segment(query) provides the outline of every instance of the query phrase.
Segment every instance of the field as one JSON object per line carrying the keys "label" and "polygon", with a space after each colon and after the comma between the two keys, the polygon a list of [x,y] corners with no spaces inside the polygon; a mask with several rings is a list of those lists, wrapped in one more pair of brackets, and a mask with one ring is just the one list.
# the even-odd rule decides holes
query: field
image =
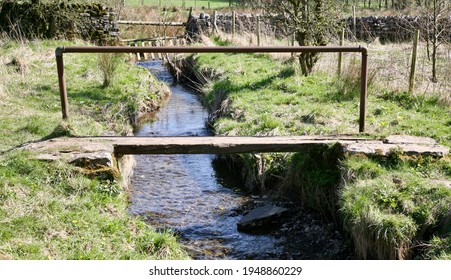
{"label": "field", "polygon": [[[59,98],[54,56],[55,47],[62,45],[84,45],[88,43],[48,40],[13,40],[2,35],[0,39],[0,192],[0,259],[183,259],[188,257],[171,232],[157,233],[141,219],[128,215],[128,191],[115,176],[93,176],[63,162],[46,162],[35,160],[34,154],[18,149],[25,143],[62,136],[105,135],[126,135],[131,133],[130,118],[144,102],[161,100],[158,89],[161,85],[145,71],[135,66],[128,56],[104,58],[94,55],[66,56],[67,78],[73,116],[69,121],[61,121]],[[307,207],[311,207],[340,224],[349,232],[360,258],[399,259],[451,259],[451,187],[451,160],[449,156],[442,159],[427,157],[408,157],[396,150],[387,158],[361,156],[329,161],[329,151],[317,154],[250,154],[237,156],[236,161],[247,176],[247,182],[256,188],[281,197],[282,189]],[[252,135],[264,136],[297,135],[358,134],[359,57],[346,54],[342,75],[336,76],[337,55],[321,56],[313,74],[307,77],[301,75],[296,58],[289,56],[206,54],[192,57],[198,71],[204,73],[206,83],[199,89],[212,116],[211,125],[216,134],[233,136]],[[442,145],[451,147],[451,53],[449,44],[443,44],[439,50],[439,83],[430,81],[430,66],[424,41],[420,45],[415,92],[407,92],[411,44],[383,44],[376,42],[346,42],[347,45],[365,44],[370,49],[370,74],[366,133],[358,136],[374,138],[395,134],[432,137]],[[179,9],[184,1],[162,1],[162,6],[174,6],[178,9],[158,9],[151,14],[152,7],[140,7],[142,1],[125,1],[129,7],[122,12],[131,20],[151,20],[156,18],[178,20],[185,18],[186,9]],[[239,34],[232,39],[229,34],[205,39],[208,44],[229,45],[255,45],[255,35]],[[106,83],[101,67],[114,59],[117,72],[110,87]],[[132,38],[156,36],[163,30],[129,29],[122,33]],[[276,40],[266,33],[265,44],[287,44],[287,40]],[[186,1],[186,6],[208,6],[208,1]],[[211,1],[211,8],[227,7],[229,1]],[[144,5],[159,5],[160,1],[144,1]]]}

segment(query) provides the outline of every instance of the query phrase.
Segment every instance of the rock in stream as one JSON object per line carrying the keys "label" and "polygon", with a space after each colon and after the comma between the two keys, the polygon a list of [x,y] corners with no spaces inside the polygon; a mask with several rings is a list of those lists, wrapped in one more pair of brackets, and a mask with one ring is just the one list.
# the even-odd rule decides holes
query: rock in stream
{"label": "rock in stream", "polygon": [[237,226],[238,230],[250,230],[259,228],[270,225],[270,224],[279,223],[282,216],[288,212],[288,209],[276,206],[267,205],[252,210],[238,221]]}

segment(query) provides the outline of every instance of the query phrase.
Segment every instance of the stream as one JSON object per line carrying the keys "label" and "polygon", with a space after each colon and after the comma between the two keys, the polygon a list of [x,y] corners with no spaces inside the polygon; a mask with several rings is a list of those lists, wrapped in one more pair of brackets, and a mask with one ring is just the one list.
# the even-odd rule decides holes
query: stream
{"label": "stream", "polygon": [[[253,196],[240,191],[240,181],[230,176],[230,172],[219,172],[224,169],[216,167],[215,155],[182,155],[140,155],[135,157],[137,162],[132,179],[132,188],[130,212],[134,215],[144,216],[147,222],[158,230],[170,230],[179,236],[179,241],[185,246],[192,259],[348,259],[352,259],[353,255],[342,233],[331,224],[321,220],[313,212],[300,208],[294,204],[280,205],[292,209],[290,216],[278,227],[263,232],[245,233],[237,230],[237,223],[248,210],[262,205],[277,204],[266,197]],[[173,84],[173,79],[161,61],[139,62],[140,66],[148,69],[160,80],[167,82],[171,90],[170,98],[154,119],[144,124],[135,131],[135,136],[206,136],[212,134],[205,126],[209,114],[202,105],[198,96],[179,84]]]}

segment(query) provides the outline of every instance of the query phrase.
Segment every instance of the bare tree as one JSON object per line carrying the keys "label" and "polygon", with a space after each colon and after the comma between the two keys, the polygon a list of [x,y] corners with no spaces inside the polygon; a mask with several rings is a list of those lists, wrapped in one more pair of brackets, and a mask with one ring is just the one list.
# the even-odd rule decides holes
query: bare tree
{"label": "bare tree", "polygon": [[[336,34],[338,23],[337,11],[341,11],[336,8],[344,3],[342,1],[308,0],[259,0],[258,5],[265,13],[268,17],[282,25],[294,35],[299,46],[324,46],[329,42],[330,34]],[[301,53],[299,57],[299,61],[303,75],[307,75],[311,73],[315,64],[319,58],[318,53]]]}
{"label": "bare tree", "polygon": [[429,0],[421,8],[423,19],[420,27],[423,31],[423,36],[427,43],[427,50],[428,56],[432,63],[432,76],[431,78],[432,82],[437,82],[437,71],[438,49],[441,44],[450,40],[451,18],[451,4],[450,0]]}

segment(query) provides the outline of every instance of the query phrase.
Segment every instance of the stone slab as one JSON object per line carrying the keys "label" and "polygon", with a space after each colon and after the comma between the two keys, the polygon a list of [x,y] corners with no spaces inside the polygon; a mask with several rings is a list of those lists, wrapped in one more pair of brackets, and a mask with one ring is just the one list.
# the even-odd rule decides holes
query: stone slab
{"label": "stone slab", "polygon": [[389,154],[394,150],[400,150],[407,155],[416,156],[423,155],[428,156],[439,157],[443,157],[449,155],[449,148],[444,146],[434,145],[405,144],[389,144],[378,141],[369,141],[365,142],[355,142],[351,143],[349,142],[343,145],[343,149],[345,153],[350,155],[354,154],[377,155],[381,156],[385,156]]}
{"label": "stone slab", "polygon": [[36,159],[47,161],[52,161],[61,160],[80,167],[93,169],[112,168],[114,167],[114,161],[113,157],[114,153],[114,149],[113,145],[99,141],[82,141],[78,138],[58,138],[49,140],[27,144],[21,148],[34,151],[38,153]]}
{"label": "stone slab", "polygon": [[266,205],[267,206],[260,207],[252,210],[247,214],[240,219],[237,224],[238,229],[242,230],[256,228],[263,226],[279,218],[288,211],[288,209],[276,206]]}
{"label": "stone slab", "polygon": [[411,144],[426,145],[430,145],[432,146],[437,144],[436,140],[433,139],[428,137],[422,137],[403,135],[391,135],[386,138],[383,142],[387,144]]}

